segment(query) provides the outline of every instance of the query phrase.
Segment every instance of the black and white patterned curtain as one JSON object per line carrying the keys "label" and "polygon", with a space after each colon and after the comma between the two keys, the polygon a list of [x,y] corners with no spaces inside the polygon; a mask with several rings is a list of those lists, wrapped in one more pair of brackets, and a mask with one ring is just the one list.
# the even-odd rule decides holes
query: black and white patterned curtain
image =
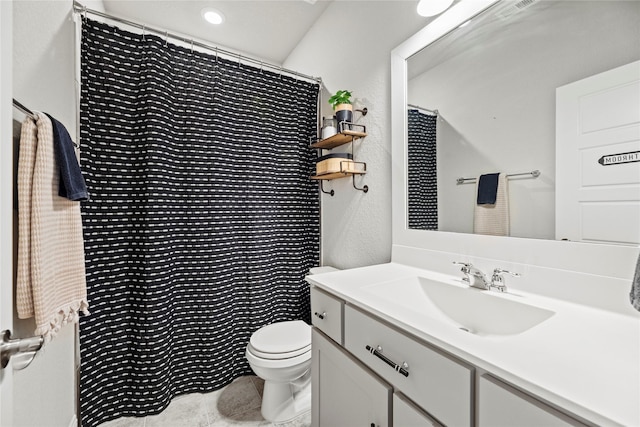
{"label": "black and white patterned curtain", "polygon": [[417,110],[409,109],[408,114],[408,226],[412,229],[438,230],[437,188],[437,161],[436,134],[437,116],[425,114]]}
{"label": "black and white patterned curtain", "polygon": [[252,372],[243,354],[251,334],[264,324],[295,319],[309,320],[309,293],[303,278],[311,267],[319,264],[319,205],[317,185],[310,180],[316,155],[309,148],[309,137],[316,134],[318,85],[167,43],[163,38],[135,34],[105,24],[85,19],[82,36],[81,127],[82,167],[92,199],[82,205],[90,314],[81,320],[81,414],[83,427],[90,427],[121,416],[141,416],[161,412],[175,395],[219,389],[237,377]]}

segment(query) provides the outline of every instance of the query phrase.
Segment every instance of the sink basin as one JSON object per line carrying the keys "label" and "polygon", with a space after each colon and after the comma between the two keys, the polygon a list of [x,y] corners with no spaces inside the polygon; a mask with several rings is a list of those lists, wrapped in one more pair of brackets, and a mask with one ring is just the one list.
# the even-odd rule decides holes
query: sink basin
{"label": "sink basin", "polygon": [[363,288],[366,292],[381,298],[387,304],[421,314],[434,320],[441,321],[473,334],[483,336],[520,334],[550,318],[555,312],[513,300],[513,296],[507,296],[491,291],[485,291],[469,287],[465,284],[441,282],[421,277],[412,277],[373,285]]}

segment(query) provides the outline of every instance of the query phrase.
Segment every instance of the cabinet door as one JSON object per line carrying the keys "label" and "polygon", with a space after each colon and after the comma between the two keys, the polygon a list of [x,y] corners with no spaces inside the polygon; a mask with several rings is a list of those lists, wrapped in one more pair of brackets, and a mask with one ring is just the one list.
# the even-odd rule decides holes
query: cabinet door
{"label": "cabinet door", "polygon": [[442,426],[432,419],[423,411],[415,405],[407,400],[407,398],[401,394],[396,392],[393,396],[393,425],[399,427],[440,427]]}
{"label": "cabinet door", "polygon": [[392,391],[391,387],[378,378],[320,332],[314,327],[312,334],[312,427],[335,427],[339,426],[386,427],[390,426],[390,410]]}
{"label": "cabinet door", "polygon": [[478,423],[479,427],[485,426],[490,427],[511,427],[515,426],[522,427],[538,427],[543,426],[547,427],[566,426],[583,426],[585,425],[536,399],[512,387],[489,375],[485,374],[479,378],[479,394]]}

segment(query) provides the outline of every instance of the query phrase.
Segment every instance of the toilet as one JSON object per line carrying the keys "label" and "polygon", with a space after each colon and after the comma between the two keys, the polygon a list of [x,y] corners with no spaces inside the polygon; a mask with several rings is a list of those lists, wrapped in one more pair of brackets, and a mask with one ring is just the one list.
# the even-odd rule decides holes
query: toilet
{"label": "toilet", "polygon": [[[254,373],[265,381],[262,402],[261,413],[265,420],[272,422],[281,422],[288,421],[311,410],[311,326],[300,320],[279,322],[264,326],[253,333],[247,346],[245,355]],[[338,270],[331,266],[310,268],[310,274],[320,274]]]}
{"label": "toilet", "polygon": [[265,381],[262,402],[261,412],[263,417],[270,422],[282,422],[290,420],[310,410],[311,404],[311,380],[310,370],[311,360],[311,326],[300,320],[279,322],[265,326],[254,332],[246,349],[246,357],[254,373]]}

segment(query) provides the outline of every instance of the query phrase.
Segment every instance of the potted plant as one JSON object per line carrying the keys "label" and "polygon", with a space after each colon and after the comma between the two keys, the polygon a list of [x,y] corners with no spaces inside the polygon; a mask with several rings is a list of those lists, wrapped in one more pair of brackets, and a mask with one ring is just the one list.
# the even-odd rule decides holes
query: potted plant
{"label": "potted plant", "polygon": [[[338,124],[344,121],[350,123],[352,122],[353,109],[351,101],[352,92],[345,90],[338,90],[335,94],[328,99],[328,101],[333,108]],[[339,129],[342,127],[339,124]]]}

